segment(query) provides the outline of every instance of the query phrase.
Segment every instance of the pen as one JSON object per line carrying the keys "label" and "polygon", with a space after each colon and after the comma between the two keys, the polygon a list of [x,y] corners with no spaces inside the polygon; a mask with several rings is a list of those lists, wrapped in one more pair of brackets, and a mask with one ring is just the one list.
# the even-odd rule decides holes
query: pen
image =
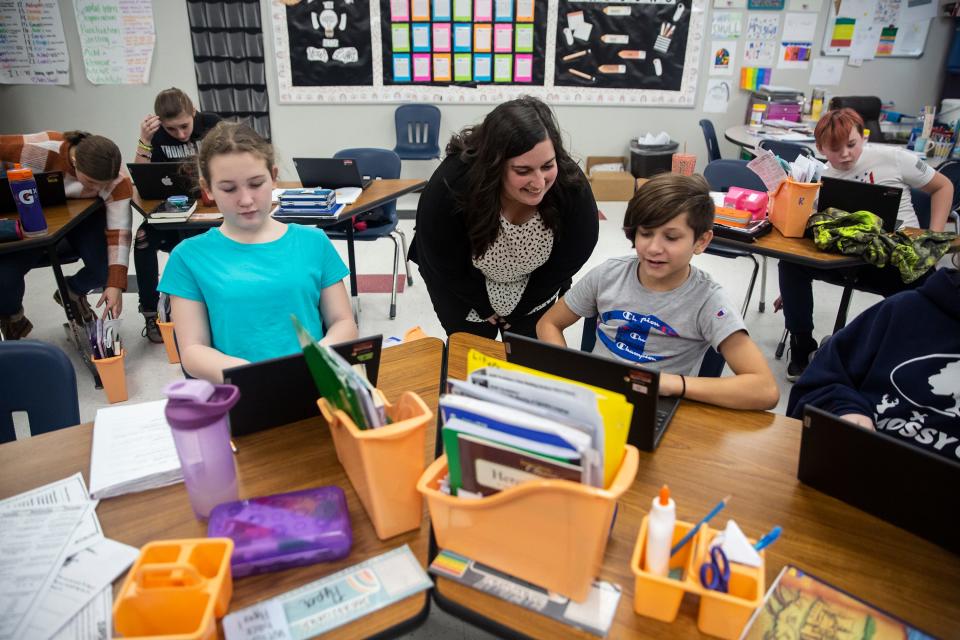
{"label": "pen", "polygon": [[727,496],[722,500],[703,518],[671,549],[671,557],[677,553],[686,543],[690,541],[702,526],[707,523],[721,510],[725,507],[731,496]]}
{"label": "pen", "polygon": [[754,546],[755,551],[759,551],[767,547],[778,539],[782,531],[782,527],[776,525],[772,530],[760,538]]}

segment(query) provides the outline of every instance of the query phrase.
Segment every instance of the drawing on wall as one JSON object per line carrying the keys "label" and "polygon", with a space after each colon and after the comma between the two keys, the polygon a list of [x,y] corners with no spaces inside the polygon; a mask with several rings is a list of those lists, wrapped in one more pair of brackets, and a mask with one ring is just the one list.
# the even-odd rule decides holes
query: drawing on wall
{"label": "drawing on wall", "polygon": [[706,86],[702,110],[707,113],[727,113],[732,91],[731,86],[731,81],[726,79],[710,78]]}
{"label": "drawing on wall", "polygon": [[712,38],[725,39],[739,38],[741,34],[742,16],[742,12],[730,11],[716,11],[712,14],[711,23],[711,34]]}
{"label": "drawing on wall", "polygon": [[823,56],[849,56],[853,59],[871,59],[875,57],[920,57],[923,53],[931,20],[936,14],[936,3],[930,2],[919,3],[909,0],[876,0],[872,2],[846,0],[840,4],[839,14],[834,3],[830,1],[823,43]]}
{"label": "drawing on wall", "polygon": [[38,0],[32,3],[32,11],[21,11],[15,2],[0,2],[0,83],[8,84],[69,85],[69,57],[63,29],[61,15],[57,0]]}
{"label": "drawing on wall", "polygon": [[737,41],[733,40],[715,40],[711,42],[709,62],[710,75],[714,75],[729,76],[733,74],[733,70],[736,65]]}

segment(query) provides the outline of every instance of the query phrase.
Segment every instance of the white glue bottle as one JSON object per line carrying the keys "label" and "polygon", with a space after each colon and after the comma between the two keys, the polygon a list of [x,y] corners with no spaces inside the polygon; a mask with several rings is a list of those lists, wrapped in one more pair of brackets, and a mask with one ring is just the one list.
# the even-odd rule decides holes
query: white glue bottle
{"label": "white glue bottle", "polygon": [[648,518],[648,523],[645,553],[645,571],[659,576],[666,577],[669,571],[669,564],[676,516],[675,511],[675,502],[670,496],[668,485],[662,485],[658,497],[654,498]]}

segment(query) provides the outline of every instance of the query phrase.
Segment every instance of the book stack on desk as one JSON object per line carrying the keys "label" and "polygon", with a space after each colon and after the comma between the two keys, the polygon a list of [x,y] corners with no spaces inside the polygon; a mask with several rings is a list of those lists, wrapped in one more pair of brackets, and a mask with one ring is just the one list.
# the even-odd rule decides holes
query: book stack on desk
{"label": "book stack on desk", "polygon": [[286,189],[278,197],[279,206],[273,216],[277,218],[290,217],[294,218],[313,217],[335,217],[345,205],[337,203],[335,191],[330,189],[316,188],[305,188],[301,189]]}
{"label": "book stack on desk", "polygon": [[164,224],[188,221],[197,208],[197,201],[194,199],[188,199],[185,205],[181,206],[175,205],[165,201],[160,204],[151,212],[147,218],[148,224]]}

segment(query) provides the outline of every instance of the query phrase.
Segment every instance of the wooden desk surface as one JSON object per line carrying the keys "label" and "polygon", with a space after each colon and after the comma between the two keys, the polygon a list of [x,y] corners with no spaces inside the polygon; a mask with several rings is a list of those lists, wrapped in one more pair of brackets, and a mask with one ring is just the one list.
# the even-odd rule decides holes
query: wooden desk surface
{"label": "wooden desk surface", "polygon": [[[237,439],[237,465],[242,498],[333,484],[343,487],[347,498],[354,538],[351,554],[344,560],[236,579],[231,607],[233,611],[292,589],[406,543],[426,568],[429,527],[425,517],[420,530],[380,541],[337,459],[328,429],[319,417]],[[169,487],[102,500],[97,511],[106,536],[138,547],[151,540],[206,536],[206,523],[194,519],[183,483]],[[90,423],[0,446],[0,499],[82,471],[88,484],[92,427]],[[443,342],[433,337],[383,349],[379,385],[391,402],[406,390],[417,391],[432,410],[437,410]],[[415,617],[426,606],[426,591],[406,599],[328,634],[332,638],[364,638]],[[425,461],[433,459],[435,421],[428,422]]]}
{"label": "wooden desk surface", "polygon": [[[637,615],[633,610],[634,578],[629,565],[641,522],[660,486],[667,482],[677,503],[677,519],[696,522],[726,494],[733,498],[712,525],[723,526],[728,518],[734,518],[749,537],[758,537],[778,523],[785,530],[780,539],[766,551],[766,578],[768,586],[786,563],[794,564],[939,637],[958,637],[960,626],[960,557],[890,524],[807,487],[796,478],[801,422],[767,412],[736,411],[683,401],[656,454],[641,452],[637,479],[621,501],[600,578],[619,584],[623,590],[609,638],[699,637],[696,622],[698,599],[688,595],[674,624],[667,624]],[[588,638],[592,636],[443,578],[437,578],[437,593],[482,615],[536,638]],[[454,378],[464,378],[466,351],[472,347],[494,356],[503,357],[503,344],[467,334],[455,334],[449,339],[448,374]],[[877,478],[877,491],[883,491],[883,478]],[[950,514],[944,514],[944,526],[949,526]]]}
{"label": "wooden desk surface", "polygon": [[818,249],[810,238],[786,238],[778,229],[773,228],[770,232],[751,244],[730,238],[715,236],[711,243],[719,246],[748,251],[753,253],[803,265],[828,269],[853,267],[865,264],[859,257],[825,252]]}
{"label": "wooden desk surface", "polygon": [[[0,243],[0,253],[4,253],[33,248],[40,248],[59,241],[67,232],[102,206],[102,201],[98,198],[85,198],[81,199],[67,199],[65,204],[43,208],[48,227],[47,235],[29,238],[7,243]],[[14,219],[18,218],[18,213],[0,213],[0,219]]]}
{"label": "wooden desk surface", "polygon": [[[421,179],[386,179],[375,180],[364,190],[356,202],[346,206],[335,218],[310,220],[317,223],[335,223],[377,208],[408,193],[419,190],[426,185],[426,181]],[[219,226],[220,221],[189,221],[185,223],[169,223],[156,225],[157,227],[175,230],[186,228],[198,229]],[[162,200],[142,200],[135,191],[133,202],[142,214],[154,210]],[[282,181],[277,183],[277,188],[298,188],[302,185],[298,182]],[[213,213],[218,212],[217,206],[198,206],[197,213]]]}

